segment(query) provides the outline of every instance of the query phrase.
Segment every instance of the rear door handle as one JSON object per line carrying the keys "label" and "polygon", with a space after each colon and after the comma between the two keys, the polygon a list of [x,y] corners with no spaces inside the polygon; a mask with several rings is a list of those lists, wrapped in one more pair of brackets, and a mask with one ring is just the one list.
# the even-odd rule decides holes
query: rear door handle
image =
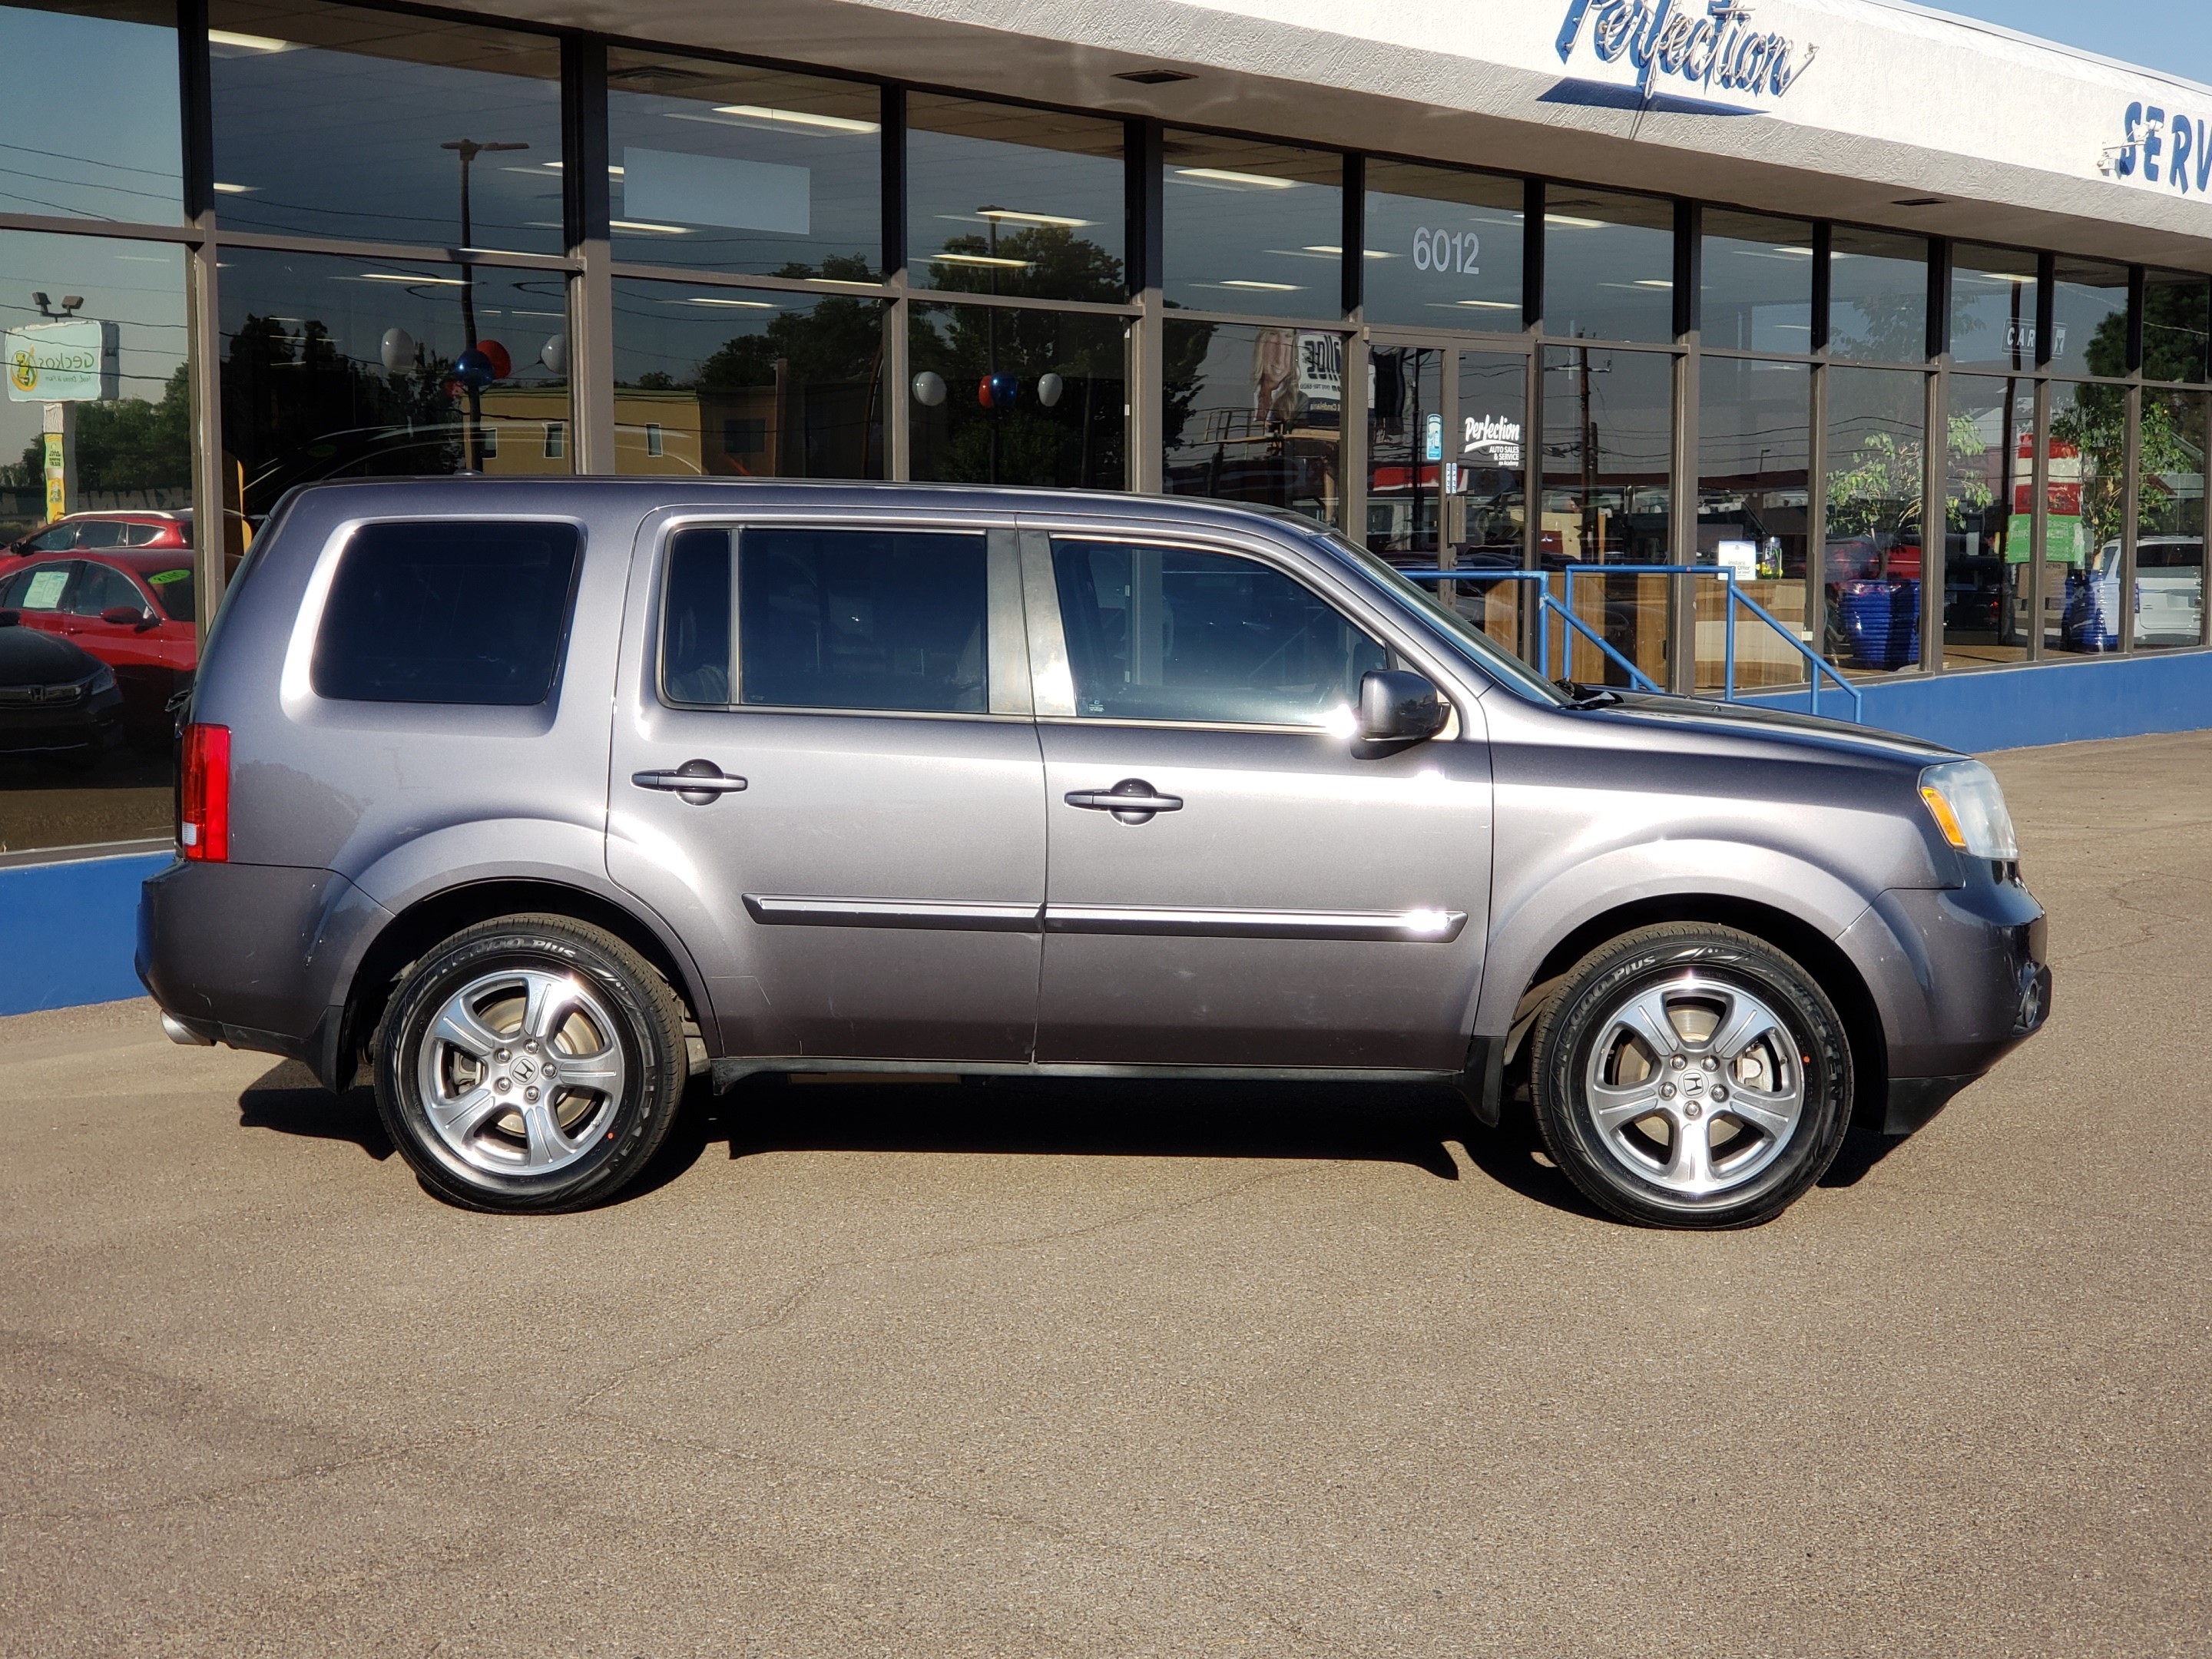
{"label": "rear door handle", "polygon": [[680,799],[692,805],[707,805],[723,794],[744,791],[749,787],[746,778],[725,774],[714,763],[695,758],[672,770],[641,771],[633,774],[632,783],[641,788],[675,793]]}
{"label": "rear door handle", "polygon": [[1125,779],[1107,790],[1069,791],[1064,798],[1067,805],[1082,809],[1109,811],[1121,823],[1137,825],[1149,821],[1156,813],[1181,811],[1184,804],[1182,798],[1158,793],[1149,782],[1140,779]]}

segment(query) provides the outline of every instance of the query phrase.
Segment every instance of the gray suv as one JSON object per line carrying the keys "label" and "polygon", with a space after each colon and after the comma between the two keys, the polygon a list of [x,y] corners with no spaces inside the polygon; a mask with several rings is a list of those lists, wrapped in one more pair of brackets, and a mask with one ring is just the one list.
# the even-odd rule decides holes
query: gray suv
{"label": "gray suv", "polygon": [[1600,1206],[1644,1224],[1715,1228],[1771,1218],[1823,1173],[1850,1124],[1907,1133],[2045,1019],[2045,917],[2022,884],[2003,798],[1984,766],[1924,744],[1822,720],[1549,684],[1390,568],[1314,524],[1193,501],[1000,489],[673,481],[459,479],[321,485],[290,497],[258,539],[211,633],[183,738],[179,860],[144,886],[137,963],[173,1037],[296,1056],[336,1090],[368,1067],[392,1139],[436,1194],[484,1209],[556,1211],[609,1198],[653,1158],[693,1076],[817,1072],[1454,1082],[1487,1125],[1525,1096],[1551,1158]]}

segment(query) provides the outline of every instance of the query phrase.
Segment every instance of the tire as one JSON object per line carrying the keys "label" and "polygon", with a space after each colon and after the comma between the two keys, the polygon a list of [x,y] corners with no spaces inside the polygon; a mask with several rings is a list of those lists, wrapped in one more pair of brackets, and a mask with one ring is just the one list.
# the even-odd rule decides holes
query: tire
{"label": "tire", "polygon": [[522,915],[464,928],[424,954],[402,977],[374,1039],[375,1101],[388,1134],[422,1183],[440,1197],[468,1208],[514,1212],[554,1212],[606,1200],[643,1170],[672,1126],[688,1076],[683,1007],[666,981],[631,949],[605,930],[561,916]]}
{"label": "tire", "polygon": [[1575,965],[1538,1018],[1531,1040],[1533,1113],[1547,1152],[1583,1194],[1610,1214],[1643,1224],[1688,1230],[1753,1226],[1780,1214],[1827,1169],[1850,1124],[1854,1086],[1848,1035],[1828,996],[1804,968],[1771,945],[1741,931],[1712,926],[1675,924],[1642,928],[1599,947]]}

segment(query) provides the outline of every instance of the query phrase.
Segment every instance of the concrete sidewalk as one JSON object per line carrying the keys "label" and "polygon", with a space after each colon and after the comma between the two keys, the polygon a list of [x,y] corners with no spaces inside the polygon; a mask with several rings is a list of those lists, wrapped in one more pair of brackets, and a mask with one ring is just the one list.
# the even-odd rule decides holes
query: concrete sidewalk
{"label": "concrete sidewalk", "polygon": [[692,1115],[647,1191],[603,1212],[535,1221],[465,1215],[427,1198],[381,1138],[365,1093],[335,1101],[266,1057],[171,1048],[143,1002],[0,1020],[9,1097],[0,1192],[7,1432],[0,1437],[0,1653],[726,1656],[1377,1655],[2139,1654],[2212,1649],[2212,735],[2149,738],[2001,756],[2033,887],[2052,911],[2057,1007],[2051,1028],[1908,1143],[1854,1145],[1825,1187],[1767,1229],[1709,1237],[1638,1231],[1591,1217],[1522,1145],[1474,1130],[1449,1097],[1384,1091],[802,1085],[743,1090]]}

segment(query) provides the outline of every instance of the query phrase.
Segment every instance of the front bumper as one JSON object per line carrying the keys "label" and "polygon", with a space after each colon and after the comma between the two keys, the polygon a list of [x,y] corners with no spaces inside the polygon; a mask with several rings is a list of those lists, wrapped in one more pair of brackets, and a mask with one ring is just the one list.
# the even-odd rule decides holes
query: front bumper
{"label": "front bumper", "polygon": [[2048,1021],[2052,1000],[2046,917],[2023,884],[1980,865],[1963,888],[1886,891],[1838,941],[1866,977],[1887,1036],[1886,1080],[1881,1128],[1889,1134],[1911,1133]]}

